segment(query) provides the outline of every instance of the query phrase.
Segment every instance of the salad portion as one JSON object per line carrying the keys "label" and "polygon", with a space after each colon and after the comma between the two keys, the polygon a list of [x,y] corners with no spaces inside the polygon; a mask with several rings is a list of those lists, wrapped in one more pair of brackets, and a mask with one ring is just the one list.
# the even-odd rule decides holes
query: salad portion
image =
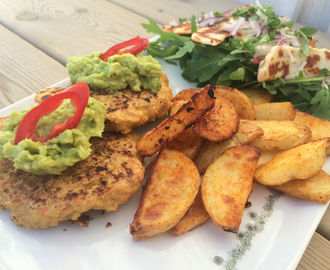
{"label": "salad portion", "polygon": [[[147,48],[147,52],[152,56],[165,59],[169,64],[179,64],[182,71],[182,77],[190,82],[196,82],[199,88],[209,84],[213,86],[219,85],[228,86],[239,89],[246,88],[262,88],[274,95],[274,101],[290,101],[298,109],[311,114],[317,117],[329,120],[330,114],[330,101],[328,87],[330,72],[326,65],[311,66],[315,68],[312,77],[307,71],[311,51],[322,59],[327,59],[322,54],[328,53],[315,48],[316,41],[313,36],[318,30],[308,26],[293,31],[294,21],[276,15],[272,6],[261,6],[258,0],[256,5],[245,6],[222,13],[216,12],[205,13],[200,16],[193,16],[175,21],[161,28],[149,17],[149,24],[141,24],[147,31],[159,35],[158,39]],[[289,63],[283,61],[277,64],[277,70],[284,69],[283,64],[288,65],[287,69],[292,70],[291,65],[298,62],[302,64],[293,73],[281,74],[274,79],[268,78],[261,81],[259,74],[260,68],[264,63],[265,58],[274,47],[291,48],[295,51],[299,51],[300,58],[295,57],[288,49],[290,59]],[[271,62],[266,69],[274,68]],[[279,59],[276,54],[274,59]]]}

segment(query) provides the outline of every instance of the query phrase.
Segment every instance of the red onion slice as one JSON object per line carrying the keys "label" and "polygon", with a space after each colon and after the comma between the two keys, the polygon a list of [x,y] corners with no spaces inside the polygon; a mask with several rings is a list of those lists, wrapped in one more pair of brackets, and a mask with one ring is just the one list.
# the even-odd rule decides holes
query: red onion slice
{"label": "red onion slice", "polygon": [[297,76],[295,75],[287,75],[283,78],[286,80],[291,79],[293,79]]}
{"label": "red onion slice", "polygon": [[286,43],[287,39],[283,38],[281,38],[277,45],[280,46],[284,45]]}
{"label": "red onion slice", "polygon": [[267,21],[268,17],[262,12],[263,11],[257,10],[256,15],[258,15],[258,16],[266,21]]}
{"label": "red onion slice", "polygon": [[250,24],[252,28],[261,30],[261,28],[258,22],[259,21],[253,20],[249,20]]}
{"label": "red onion slice", "polygon": [[273,46],[271,43],[266,43],[266,42],[264,43],[260,43],[255,46],[255,52],[254,57],[263,56],[267,55],[268,54],[270,50]]}
{"label": "red onion slice", "polygon": [[251,59],[251,62],[254,64],[259,64],[261,62],[259,58],[258,57],[254,57],[256,58]]}
{"label": "red onion slice", "polygon": [[223,17],[210,17],[206,19],[205,19],[198,23],[198,26],[199,28],[208,26],[212,25],[217,22],[221,21],[225,18]]}
{"label": "red onion slice", "polygon": [[307,63],[307,61],[303,61],[299,68],[299,71],[303,71],[303,70]]}
{"label": "red onion slice", "polygon": [[232,36],[236,35],[237,32],[239,28],[245,19],[242,17],[240,17],[237,21],[236,25],[235,26],[231,32],[231,34]]}
{"label": "red onion slice", "polygon": [[256,6],[259,7],[264,10],[261,4],[260,4],[259,0],[256,0]]}
{"label": "red onion slice", "polygon": [[269,27],[265,25],[265,27],[264,25],[261,29],[261,34],[259,35],[264,36],[267,32],[268,34]]}
{"label": "red onion slice", "polygon": [[261,31],[259,29],[255,29],[251,28],[249,29],[245,29],[239,30],[238,29],[239,33],[249,36],[259,36]]}
{"label": "red onion slice", "polygon": [[168,24],[175,27],[179,25],[179,22],[175,20],[173,20]]}
{"label": "red onion slice", "polygon": [[326,77],[326,79],[325,80],[327,84],[330,84],[330,76],[329,75],[324,77]]}
{"label": "red onion slice", "polygon": [[328,85],[325,80],[323,80],[321,85],[322,87],[327,89],[328,91],[328,88],[329,90]]}
{"label": "red onion slice", "polygon": [[221,13],[225,16],[231,16],[233,14],[234,10],[235,9],[230,9],[232,10],[229,10],[225,12]]}

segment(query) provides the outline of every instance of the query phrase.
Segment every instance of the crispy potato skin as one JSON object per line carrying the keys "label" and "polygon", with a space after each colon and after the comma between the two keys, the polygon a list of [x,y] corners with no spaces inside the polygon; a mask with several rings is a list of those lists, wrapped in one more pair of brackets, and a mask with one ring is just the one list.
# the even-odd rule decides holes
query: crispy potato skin
{"label": "crispy potato skin", "polygon": [[311,136],[310,141],[318,140],[318,139],[330,137],[330,121],[325,120],[323,119],[317,118],[307,113],[296,110],[296,115],[294,121],[306,126],[312,131],[312,135]]}
{"label": "crispy potato skin", "polygon": [[[180,101],[186,102],[190,100],[193,95],[199,92],[200,92],[200,90],[195,88],[188,88],[190,89],[185,89],[179,92],[173,99],[173,104],[178,103],[182,102]],[[175,113],[177,110],[174,112]],[[171,112],[172,114],[172,111]]]}
{"label": "crispy potato skin", "polygon": [[250,144],[259,148],[264,151],[279,150],[285,150],[305,143],[309,141],[311,136],[311,130],[306,126],[293,121],[277,121],[257,120],[253,121],[247,120],[241,120],[244,121],[248,121],[258,126],[263,129],[264,135],[257,138]]}
{"label": "crispy potato skin", "polygon": [[193,131],[200,136],[212,142],[220,142],[225,140],[229,138],[235,134],[238,130],[239,122],[238,114],[235,107],[229,99],[223,96],[219,92],[215,91],[215,96],[216,98],[214,107],[196,122],[193,127]]}
{"label": "crispy potato skin", "polygon": [[234,105],[238,114],[240,120],[241,119],[253,120],[255,119],[255,115],[254,106],[250,99],[242,92],[234,88],[232,88],[224,86],[215,86],[215,91],[228,98]]}
{"label": "crispy potato skin", "polygon": [[263,130],[259,127],[249,122],[240,122],[240,124],[237,132],[234,136],[227,140],[219,143],[212,142],[205,140],[202,145],[194,159],[194,161],[198,169],[201,174],[205,172],[208,166],[219,156],[227,149],[234,146],[244,145],[249,143],[258,137],[263,135]]}
{"label": "crispy potato skin", "polygon": [[183,153],[192,160],[195,157],[198,152],[204,141],[204,138],[201,137],[194,133],[191,127],[190,127],[181,134],[180,135],[180,136],[176,138],[166,145],[167,148],[170,149],[179,151]]}
{"label": "crispy potato skin", "polygon": [[281,151],[272,150],[274,151],[262,151],[262,153],[259,159],[257,167],[258,167],[270,161],[276,154],[280,152]]}
{"label": "crispy potato skin", "polygon": [[286,121],[292,121],[294,120],[296,115],[296,111],[293,106],[292,103],[288,102],[277,102],[279,103],[273,102],[275,103],[266,103],[254,105],[256,120],[265,120]]}
{"label": "crispy potato skin", "polygon": [[[197,153],[201,146],[205,138],[203,138],[193,132],[192,127],[190,127],[181,134],[166,145],[167,148],[179,151],[183,153],[192,160]],[[200,90],[193,88],[183,90],[176,95],[173,99],[173,104],[170,110],[170,116],[174,114],[181,108],[184,103],[188,102],[193,95],[199,92]]]}
{"label": "crispy potato skin", "polygon": [[251,101],[253,105],[272,102],[271,101],[273,100],[273,95],[271,94],[266,90],[262,88],[244,88],[238,90],[240,91],[246,95]]}
{"label": "crispy potato skin", "polygon": [[330,200],[330,177],[325,171],[321,170],[315,175],[307,179],[295,179],[281,185],[277,186],[270,186],[274,189],[282,192],[292,196],[325,204]]}
{"label": "crispy potato skin", "polygon": [[205,86],[200,92],[196,94],[186,103],[176,113],[165,120],[158,126],[152,130],[146,133],[141,139],[137,145],[137,148],[140,153],[145,156],[151,156],[161,149],[165,147],[165,145],[171,141],[176,138],[188,128],[196,122],[198,118],[204,115],[208,111],[213,108],[215,102],[213,89],[209,86]]}
{"label": "crispy potato skin", "polygon": [[188,232],[202,225],[207,222],[207,221],[210,217],[204,206],[201,195],[201,190],[199,190],[197,195],[195,198],[194,202],[191,207],[188,211],[187,213],[180,222],[173,227],[171,231],[173,235],[174,236],[178,236],[186,232]]}
{"label": "crispy potato skin", "polygon": [[306,179],[312,177],[322,169],[327,157],[326,152],[330,145],[330,138],[326,138],[311,142],[280,152],[274,156],[272,160],[265,164],[259,166],[256,171],[254,177],[256,181],[264,185],[274,186],[283,184],[294,179]]}
{"label": "crispy potato skin", "polygon": [[139,240],[146,239],[166,231],[175,226],[184,216],[194,201],[198,191],[200,182],[200,175],[194,163],[181,152],[164,148],[160,152],[148,178],[145,186],[133,221],[130,227],[130,232],[133,236],[135,240]]}
{"label": "crispy potato skin", "polygon": [[248,146],[237,146],[228,149],[211,164],[207,169],[204,175],[201,188],[202,194],[202,198],[205,208],[216,225],[227,231],[237,233],[239,229],[244,208],[252,189],[253,177],[261,152],[259,148]]}

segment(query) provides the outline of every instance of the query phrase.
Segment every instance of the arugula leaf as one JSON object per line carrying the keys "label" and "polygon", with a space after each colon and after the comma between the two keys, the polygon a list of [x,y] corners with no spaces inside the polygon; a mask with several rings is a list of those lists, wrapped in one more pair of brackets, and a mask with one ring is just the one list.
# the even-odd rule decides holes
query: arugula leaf
{"label": "arugula leaf", "polygon": [[213,12],[213,16],[218,17],[224,17],[224,15],[222,13],[218,12]]}
{"label": "arugula leaf", "polygon": [[191,33],[193,33],[197,31],[196,18],[194,15],[192,15],[189,20],[190,20],[191,24]]}
{"label": "arugula leaf", "polygon": [[306,26],[303,27],[299,29],[301,33],[303,33],[306,37],[310,37],[314,35],[317,31],[317,29],[312,27]]}
{"label": "arugula leaf", "polygon": [[179,18],[178,20],[180,24],[185,22],[189,20],[186,18]]}
{"label": "arugula leaf", "polygon": [[183,46],[186,41],[190,40],[190,38],[178,35],[172,32],[164,32],[152,19],[148,18],[150,25],[142,23],[143,28],[149,33],[150,32],[159,35],[160,37],[157,41],[157,43],[164,43],[167,41],[175,41]]}
{"label": "arugula leaf", "polygon": [[245,68],[241,67],[239,68],[235,71],[230,74],[229,79],[232,80],[238,80],[243,81],[245,77],[245,72],[246,74]]}
{"label": "arugula leaf", "polygon": [[301,44],[300,49],[305,55],[307,58],[309,55],[310,51],[308,42],[306,40]]}
{"label": "arugula leaf", "polygon": [[286,23],[286,27],[287,27],[291,30],[293,26],[295,23],[295,21],[290,21]]}
{"label": "arugula leaf", "polygon": [[195,43],[192,41],[187,41],[184,45],[183,47],[178,50],[177,51],[175,55],[168,56],[163,59],[168,60],[177,59],[183,57],[186,53],[190,53],[192,52],[194,48],[196,43]]}
{"label": "arugula leaf", "polygon": [[330,93],[328,89],[324,88],[323,88],[319,91],[318,91],[314,97],[310,102],[312,104],[314,104],[318,106],[312,111],[313,116],[329,120],[330,118],[330,112],[329,108],[330,104]]}
{"label": "arugula leaf", "polygon": [[316,117],[322,118],[330,121],[330,93],[328,89],[322,87],[322,81],[326,79],[326,75],[330,73],[329,69],[324,69],[320,71],[319,76],[312,78],[303,78],[302,73],[294,79],[284,80],[280,78],[274,81],[268,81],[263,83],[264,88],[274,95],[274,101],[280,101],[278,102],[288,101],[292,103],[295,108],[306,112],[311,114]]}
{"label": "arugula leaf", "polygon": [[182,77],[186,79],[187,81],[192,82],[206,82],[211,79],[213,75],[219,71],[223,66],[219,65],[218,64],[219,60],[220,62],[224,56],[222,54],[218,54],[217,57],[214,57],[211,59],[203,57],[203,58],[196,60],[192,60],[187,63],[187,67],[183,70]]}

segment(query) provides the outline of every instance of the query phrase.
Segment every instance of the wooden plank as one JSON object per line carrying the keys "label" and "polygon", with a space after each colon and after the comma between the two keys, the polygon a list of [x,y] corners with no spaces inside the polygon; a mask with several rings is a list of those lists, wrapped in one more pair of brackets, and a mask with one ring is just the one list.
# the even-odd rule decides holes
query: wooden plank
{"label": "wooden plank", "polygon": [[318,227],[316,231],[325,238],[330,241],[330,207],[329,205]]}
{"label": "wooden plank", "polygon": [[121,0],[107,0],[110,2],[114,3],[140,15],[144,17],[149,17],[158,23],[162,25],[167,24],[171,21],[175,19],[182,18],[188,18],[192,15],[200,16],[203,12],[207,12],[214,11],[223,12],[243,5],[230,0],[210,0],[206,1],[202,0],[189,1],[171,0],[158,1],[150,0],[140,0],[142,1],[128,0],[123,1]]}
{"label": "wooden plank", "polygon": [[329,258],[330,250],[330,242],[318,233],[314,233],[314,234],[305,252],[296,269],[297,270],[317,270],[321,269],[323,270],[330,269],[330,256]]}
{"label": "wooden plank", "polygon": [[16,35],[1,25],[0,26],[0,42],[1,46],[0,55],[0,109],[1,109],[30,95],[44,88],[68,77],[65,67],[50,57]]}
{"label": "wooden plank", "polygon": [[154,35],[146,33],[140,24],[147,21],[147,19],[126,10],[116,5],[104,0],[76,0],[68,1],[64,0],[52,1],[30,0],[4,0],[0,2],[0,22],[8,28],[34,45],[61,63],[66,64],[68,57],[89,54],[93,51],[106,51],[110,46],[139,35],[150,38]]}

